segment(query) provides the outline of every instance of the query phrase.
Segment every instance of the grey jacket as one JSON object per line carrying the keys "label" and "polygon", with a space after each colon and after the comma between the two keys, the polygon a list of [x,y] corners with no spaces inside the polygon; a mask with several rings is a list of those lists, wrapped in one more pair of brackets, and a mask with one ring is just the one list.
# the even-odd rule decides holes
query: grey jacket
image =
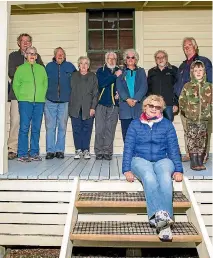
{"label": "grey jacket", "polygon": [[97,105],[98,101],[98,83],[96,75],[92,72],[89,72],[85,75],[81,75],[79,71],[72,73],[71,84],[71,96],[69,106],[69,116],[78,118],[79,116],[80,111],[82,111],[82,119],[85,120],[90,118],[90,109],[95,109]]}

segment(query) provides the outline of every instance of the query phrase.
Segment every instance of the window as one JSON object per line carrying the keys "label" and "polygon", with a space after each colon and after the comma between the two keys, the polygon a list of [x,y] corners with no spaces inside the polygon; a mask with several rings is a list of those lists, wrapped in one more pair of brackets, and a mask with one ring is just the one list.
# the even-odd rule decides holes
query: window
{"label": "window", "polygon": [[118,56],[118,64],[123,65],[123,59],[122,55],[124,50],[130,48],[134,48],[134,9],[130,9],[110,10],[106,9],[104,10],[87,10],[87,50],[88,56],[91,60],[91,70],[96,71],[98,67],[102,66],[105,62],[104,57],[105,53],[110,50],[115,51]]}

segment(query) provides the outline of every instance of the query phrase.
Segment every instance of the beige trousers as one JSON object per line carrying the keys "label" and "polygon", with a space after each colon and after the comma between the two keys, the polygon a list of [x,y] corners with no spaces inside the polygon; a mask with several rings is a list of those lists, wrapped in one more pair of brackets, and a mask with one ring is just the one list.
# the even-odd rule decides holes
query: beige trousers
{"label": "beige trousers", "polygon": [[[180,115],[184,131],[184,136],[185,148],[186,154],[188,154],[187,141],[186,130],[187,128],[186,123],[186,119],[181,113]],[[207,151],[208,154],[210,151],[211,138],[212,130],[212,125],[209,121],[207,129],[208,133]]]}
{"label": "beige trousers", "polygon": [[10,129],[8,141],[8,151],[11,152],[17,153],[18,143],[18,136],[19,132],[20,118],[19,114],[18,101],[16,100],[11,100],[10,111]]}

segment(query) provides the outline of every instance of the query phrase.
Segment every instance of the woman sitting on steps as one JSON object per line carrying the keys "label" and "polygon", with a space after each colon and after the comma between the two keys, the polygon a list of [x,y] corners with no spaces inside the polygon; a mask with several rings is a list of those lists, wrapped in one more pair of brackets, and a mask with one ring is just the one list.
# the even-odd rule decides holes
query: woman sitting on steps
{"label": "woman sitting on steps", "polygon": [[128,182],[134,182],[134,175],[142,182],[146,198],[148,217],[151,225],[156,227],[160,240],[172,240],[172,234],[170,226],[174,223],[173,218],[172,191],[172,178],[178,182],[182,181],[183,175],[183,169],[180,157],[178,141],[174,126],[168,119],[164,118],[162,114],[165,107],[165,102],[161,96],[151,95],[143,101],[143,109],[144,111],[139,118],[132,121],[128,129],[125,141],[124,148],[122,170]]}

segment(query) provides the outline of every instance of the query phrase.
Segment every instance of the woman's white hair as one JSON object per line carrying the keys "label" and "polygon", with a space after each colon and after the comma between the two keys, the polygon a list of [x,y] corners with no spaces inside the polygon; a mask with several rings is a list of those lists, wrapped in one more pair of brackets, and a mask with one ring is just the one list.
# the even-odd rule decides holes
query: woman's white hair
{"label": "woman's white hair", "polygon": [[86,56],[80,56],[77,61],[78,66],[78,68],[82,60],[87,60],[89,68],[90,66],[90,59]]}
{"label": "woman's white hair", "polygon": [[32,47],[28,47],[26,50],[26,54],[27,53],[32,50],[36,53],[34,54],[37,54],[37,49],[35,47],[31,46]]}
{"label": "woman's white hair", "polygon": [[195,38],[191,37],[185,37],[182,42],[182,48],[184,48],[185,41],[190,41],[194,47],[197,53],[198,53],[198,46],[196,41]]}
{"label": "woman's white hair", "polygon": [[55,58],[57,53],[60,49],[64,54],[65,59],[66,57],[66,52],[65,51],[62,47],[58,47],[54,49],[54,56]]}
{"label": "woman's white hair", "polygon": [[108,51],[105,55],[105,62],[107,63],[108,56],[111,54],[111,55],[115,55],[114,56],[117,61],[117,54],[116,53],[112,51]]}
{"label": "woman's white hair", "polygon": [[123,54],[123,61],[126,65],[126,60],[129,52],[133,53],[134,57],[135,57],[136,63],[137,64],[139,60],[139,55],[135,49],[126,49]]}

